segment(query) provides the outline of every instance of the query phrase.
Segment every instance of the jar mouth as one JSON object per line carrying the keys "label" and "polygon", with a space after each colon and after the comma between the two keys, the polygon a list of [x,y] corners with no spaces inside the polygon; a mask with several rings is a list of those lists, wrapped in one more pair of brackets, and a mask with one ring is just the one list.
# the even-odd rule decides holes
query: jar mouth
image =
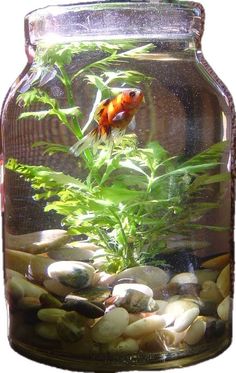
{"label": "jar mouth", "polygon": [[204,24],[204,10],[201,4],[187,1],[179,3],[169,1],[147,0],[129,0],[125,1],[93,0],[83,0],[78,3],[66,5],[55,5],[35,10],[26,15],[25,20],[25,33],[26,43],[32,45],[36,45],[41,42],[56,43],[70,42],[70,41],[122,39],[126,37],[130,39],[145,39],[149,38],[154,39],[193,39],[200,40],[203,32]]}

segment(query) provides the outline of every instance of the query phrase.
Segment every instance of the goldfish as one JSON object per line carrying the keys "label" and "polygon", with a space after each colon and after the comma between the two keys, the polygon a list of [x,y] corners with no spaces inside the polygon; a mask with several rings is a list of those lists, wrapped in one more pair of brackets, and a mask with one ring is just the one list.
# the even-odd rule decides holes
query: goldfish
{"label": "goldfish", "polygon": [[95,146],[103,142],[109,141],[113,141],[114,138],[124,134],[128,126],[132,120],[144,98],[142,91],[138,89],[126,89],[113,98],[107,98],[100,103],[96,109],[94,119],[97,123],[97,126],[82,139],[70,148],[71,153],[78,157],[85,149]]}

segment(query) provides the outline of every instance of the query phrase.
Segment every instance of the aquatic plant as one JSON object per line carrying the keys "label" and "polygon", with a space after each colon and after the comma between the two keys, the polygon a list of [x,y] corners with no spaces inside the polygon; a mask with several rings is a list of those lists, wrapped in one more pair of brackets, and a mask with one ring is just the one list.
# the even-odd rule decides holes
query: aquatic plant
{"label": "aquatic plant", "polygon": [[[126,135],[111,148],[106,145],[100,145],[95,155],[90,149],[86,149],[82,155],[86,169],[86,175],[77,178],[54,170],[48,167],[22,164],[13,159],[9,159],[6,167],[30,182],[35,193],[34,199],[47,201],[44,212],[53,211],[62,216],[62,225],[66,227],[71,235],[82,235],[103,248],[107,259],[104,269],[113,272],[144,263],[155,264],[157,260],[156,255],[167,247],[168,240],[177,234],[186,237],[194,230],[207,229],[218,231],[224,230],[226,227],[209,226],[202,223],[201,218],[210,210],[218,207],[220,202],[209,195],[207,201],[201,197],[214,184],[223,182],[229,178],[229,173],[218,173],[221,159],[227,143],[221,142],[187,160],[172,156],[157,142],[149,142],[144,148],[138,147],[136,135]],[[43,46],[35,62],[45,67],[43,75],[45,80],[45,68],[58,78],[64,86],[67,98],[67,108],[61,108],[57,100],[49,96],[40,77],[31,81],[31,87],[25,86],[17,99],[27,110],[34,103],[45,104],[45,109],[40,111],[24,111],[19,119],[31,117],[41,121],[47,116],[56,116],[60,125],[64,125],[73,133],[76,141],[82,138],[84,131],[92,125],[95,109],[100,101],[116,93],[125,87],[139,86],[141,83],[150,84],[151,79],[137,71],[125,70],[114,71],[114,64],[119,61],[119,68],[125,59],[134,58],[143,53],[147,53],[153,48],[152,43],[135,49],[128,43],[113,44],[98,42],[94,43],[78,43],[66,45]],[[94,102],[84,128],[81,128],[82,109],[76,105],[73,95],[73,83],[78,78],[83,79],[94,87]],[[80,68],[80,70],[70,75],[65,67],[80,53],[98,50],[104,52],[104,57]],[[60,144],[47,143],[41,141],[32,146],[42,146],[43,151],[49,154],[60,152],[70,152],[71,147]]]}

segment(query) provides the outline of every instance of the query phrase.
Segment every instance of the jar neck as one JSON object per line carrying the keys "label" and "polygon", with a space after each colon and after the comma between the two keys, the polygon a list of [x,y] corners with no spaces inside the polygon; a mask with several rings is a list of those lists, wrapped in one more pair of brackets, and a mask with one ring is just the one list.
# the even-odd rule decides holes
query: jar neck
{"label": "jar neck", "polygon": [[188,1],[179,3],[174,0],[165,1],[151,0],[107,1],[83,0],[78,4],[74,4],[58,6],[51,6],[33,11],[25,17],[25,36],[27,45],[35,46],[39,43],[43,42],[50,43],[91,40],[131,39],[146,40],[144,39],[166,40],[175,42],[199,45],[203,31],[204,25],[204,9],[200,4]]}

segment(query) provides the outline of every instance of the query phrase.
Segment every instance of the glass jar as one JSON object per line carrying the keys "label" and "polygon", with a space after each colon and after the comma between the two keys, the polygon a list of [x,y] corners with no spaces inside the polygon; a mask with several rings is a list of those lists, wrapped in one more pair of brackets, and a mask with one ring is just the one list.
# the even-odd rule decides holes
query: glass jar
{"label": "glass jar", "polygon": [[204,24],[204,10],[200,4],[189,2],[153,1],[88,2],[73,5],[53,6],[34,11],[25,17],[26,48],[28,64],[7,95],[2,115],[3,155],[4,167],[3,216],[6,295],[9,313],[9,339],[12,347],[25,356],[52,365],[73,370],[106,371],[168,368],[192,364],[217,355],[229,346],[231,337],[233,254],[233,147],[232,128],[234,113],[232,98],[224,85],[207,64],[201,52],[201,40]]}

